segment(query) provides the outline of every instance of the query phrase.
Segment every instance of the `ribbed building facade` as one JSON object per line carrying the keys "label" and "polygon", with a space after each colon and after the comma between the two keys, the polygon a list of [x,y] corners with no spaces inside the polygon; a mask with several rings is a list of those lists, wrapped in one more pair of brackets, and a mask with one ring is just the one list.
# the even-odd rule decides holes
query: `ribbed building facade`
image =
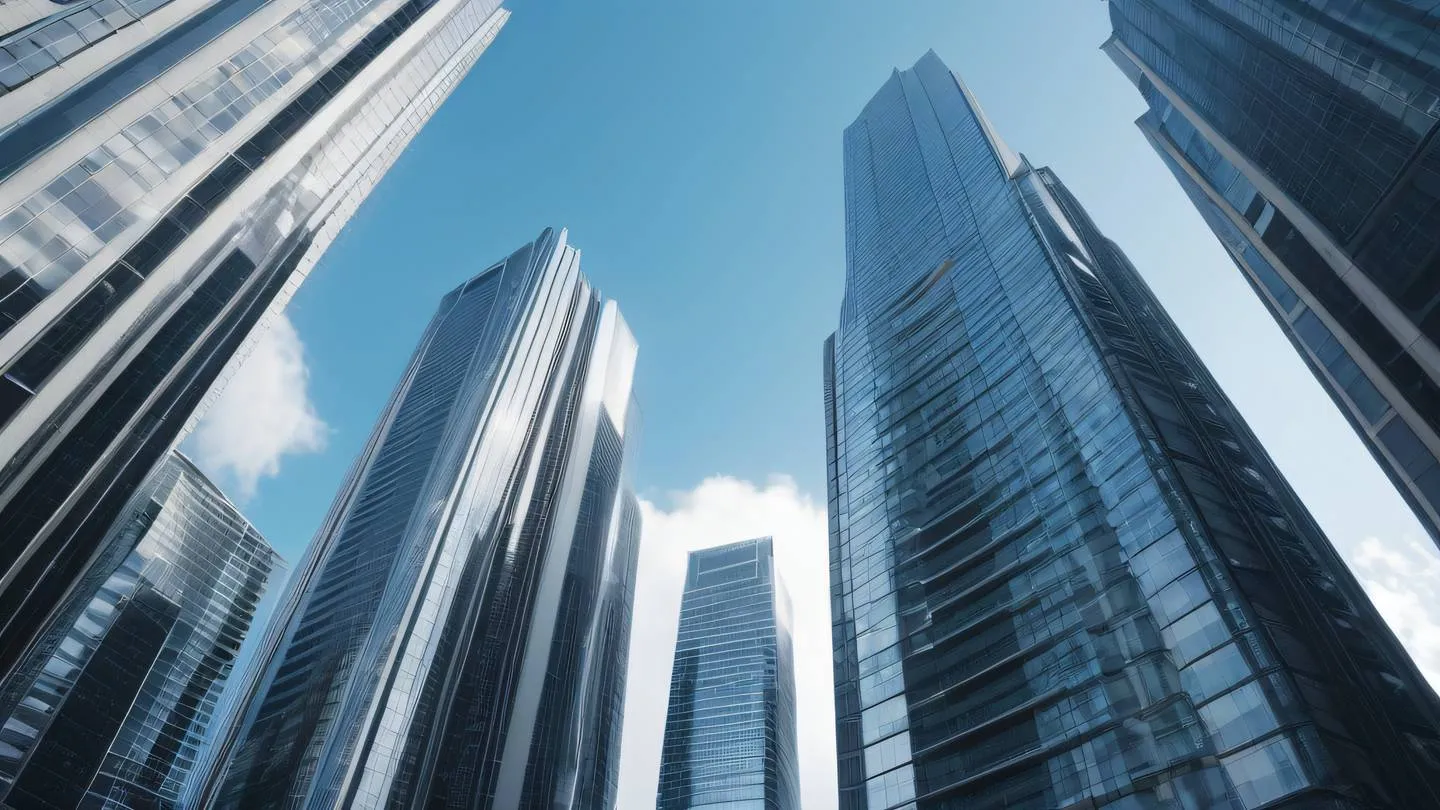
{"label": "ribbed building facade", "polygon": [[760,538],[689,553],[663,741],[656,810],[703,810],[707,808],[743,810],[800,810],[800,798],[791,604],[775,565],[772,538]]}
{"label": "ribbed building facade", "polygon": [[1440,703],[1306,510],[1120,250],[1102,235],[1051,170],[1035,168],[1005,147],[959,80],[932,53],[890,78],[844,135],[848,275],[839,328],[825,347],[825,398],[829,436],[832,606],[840,789],[843,809],[1414,808],[1440,805]]}
{"label": "ribbed building facade", "polygon": [[446,295],[283,599],[261,655],[253,698],[223,746],[229,752],[194,794],[198,803],[236,809],[375,807],[478,808],[550,807],[609,808],[614,804],[633,583],[641,517],[627,478],[639,420],[630,392],[637,347],[614,302],[604,301],[580,275],[579,252],[549,229],[536,240]]}
{"label": "ribbed building facade", "polygon": [[278,312],[370,189],[468,70],[507,19],[497,0],[108,0],[72,3],[25,0],[0,7],[0,527],[0,674],[15,664],[66,590],[80,577],[108,526],[181,435],[271,313]]}
{"label": "ribbed building facade", "polygon": [[1440,544],[1440,159],[1440,9],[1432,3],[1375,0],[1361,3],[1306,0],[1117,0],[1108,4],[1115,34],[1104,47],[1138,88],[1151,108],[1137,123],[1230,253],[1239,269],[1433,537]]}
{"label": "ribbed building facade", "polygon": [[173,808],[206,739],[216,706],[264,592],[284,577],[280,559],[246,519],[187,458],[172,453],[138,493],[105,538],[100,555],[9,679],[0,682],[0,808]]}

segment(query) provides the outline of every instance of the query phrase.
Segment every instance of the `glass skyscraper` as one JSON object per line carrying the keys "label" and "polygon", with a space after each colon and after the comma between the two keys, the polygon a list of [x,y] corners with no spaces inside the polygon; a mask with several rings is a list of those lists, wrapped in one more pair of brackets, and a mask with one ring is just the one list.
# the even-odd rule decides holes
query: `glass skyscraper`
{"label": "glass skyscraper", "polygon": [[1435,539],[1440,544],[1440,162],[1440,6],[1399,0],[1113,0],[1109,6],[1115,34],[1104,47],[1150,104],[1138,124],[1221,240],[1253,288]]}
{"label": "glass skyscraper", "polygon": [[181,786],[194,763],[239,648],[250,626],[263,591],[284,571],[274,551],[229,501],[183,456],[172,453],[134,498],[104,540],[101,554],[58,611],[10,679],[0,682],[0,808],[177,807]]}
{"label": "glass skyscraper", "polygon": [[932,53],[890,78],[844,135],[848,275],[839,328],[825,346],[825,402],[828,422],[832,601],[841,807],[934,809],[1409,808],[1440,806],[1440,704],[1316,524],[1123,254],[1101,234],[1057,177],[1007,150],[960,81]]}
{"label": "glass skyscraper", "polygon": [[800,810],[791,604],[775,566],[771,538],[759,538],[689,553],[669,698],[657,794],[657,810]]}
{"label": "glass skyscraper", "polygon": [[580,255],[560,232],[550,231],[446,295],[286,593],[263,649],[253,699],[219,743],[228,756],[193,794],[200,805],[233,808],[425,807],[429,808],[612,807],[617,774],[633,579],[638,558],[640,509],[627,481],[639,420],[630,389],[638,349],[614,301],[604,301],[580,275]]}
{"label": "glass skyscraper", "polygon": [[283,305],[370,189],[479,56],[507,18],[495,0],[27,0],[0,6],[0,527],[0,674],[14,665],[88,560],[130,497],[176,442],[224,371]]}

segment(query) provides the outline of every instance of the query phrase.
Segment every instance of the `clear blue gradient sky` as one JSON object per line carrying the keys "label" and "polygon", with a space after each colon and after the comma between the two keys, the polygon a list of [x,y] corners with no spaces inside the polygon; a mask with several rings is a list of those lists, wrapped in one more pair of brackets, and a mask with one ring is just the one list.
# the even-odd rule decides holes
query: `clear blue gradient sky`
{"label": "clear blue gradient sky", "polygon": [[245,511],[292,563],[308,543],[442,293],[552,225],[568,227],[590,280],[618,301],[640,343],[637,386],[646,421],[637,481],[642,495],[659,501],[716,473],[760,483],[775,473],[793,476],[800,490],[825,503],[820,344],[837,322],[844,270],[841,132],[896,66],[908,66],[930,47],[963,76],[1011,147],[1058,172],[1105,231],[1127,251],[1342,551],[1353,553],[1368,536],[1392,545],[1423,538],[1422,530],[1273,323],[1132,122],[1143,108],[1138,95],[1097,48],[1110,32],[1100,0],[514,0],[510,24],[369,200],[295,298],[289,313],[306,347],[314,406],[332,430],[325,453],[287,457],[279,476],[263,481]]}

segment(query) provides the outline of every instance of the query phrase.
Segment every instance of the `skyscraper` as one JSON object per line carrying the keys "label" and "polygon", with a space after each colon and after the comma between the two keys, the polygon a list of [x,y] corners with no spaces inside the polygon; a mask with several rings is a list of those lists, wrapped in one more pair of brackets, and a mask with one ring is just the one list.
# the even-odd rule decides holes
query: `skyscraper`
{"label": "skyscraper", "polygon": [[496,0],[102,0],[72,4],[32,0],[0,8],[0,126],[0,527],[0,674],[13,666],[83,568],[127,500],[181,434],[215,381],[291,294],[381,175],[467,71],[507,18]]}
{"label": "skyscraper", "polygon": [[614,803],[633,579],[637,562],[640,515],[626,472],[639,425],[630,387],[638,348],[613,301],[603,301],[580,275],[580,256],[561,233],[546,230],[539,238],[446,295],[282,601],[262,658],[263,672],[218,775],[196,793],[200,801],[246,810],[276,807],[609,807]]}
{"label": "skyscraper", "polygon": [[775,567],[771,538],[760,538],[694,552],[689,555],[670,690],[658,787],[657,810],[686,810],[721,807],[760,810],[796,810],[800,807],[795,687],[789,598]]}
{"label": "skyscraper", "polygon": [[1322,3],[1311,0],[1113,0],[1109,6],[1115,33],[1104,48],[1139,89],[1151,108],[1137,123],[1220,238],[1242,273],[1434,538],[1440,544],[1440,162],[1436,135],[1440,114],[1440,7],[1397,0]]}
{"label": "skyscraper", "polygon": [[0,808],[176,807],[181,787],[193,764],[261,595],[283,570],[278,556],[237,509],[184,457],[173,453],[134,497],[105,538],[101,555],[66,601],[11,678],[0,683]]}
{"label": "skyscraper", "polygon": [[1440,807],[1440,703],[1234,408],[1117,247],[1100,233],[1052,171],[1035,168],[1005,147],[959,80],[930,52],[909,71],[894,73],[844,135],[848,275],[839,328],[825,346],[838,751],[842,808],[1105,808]]}

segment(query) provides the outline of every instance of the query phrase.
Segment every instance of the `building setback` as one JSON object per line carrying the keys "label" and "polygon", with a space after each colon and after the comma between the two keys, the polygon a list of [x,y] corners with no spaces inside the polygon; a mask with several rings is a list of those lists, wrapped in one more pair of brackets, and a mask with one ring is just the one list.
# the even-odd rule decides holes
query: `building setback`
{"label": "building setback", "polygon": [[0,807],[17,809],[108,806],[173,808],[204,741],[219,697],[263,594],[283,573],[281,560],[238,510],[182,455],[172,454],[136,495],[106,537],[99,556],[10,678],[0,683]]}
{"label": "building setback", "polygon": [[108,0],[65,4],[33,0],[0,9],[0,527],[0,676],[16,665],[64,594],[82,577],[102,538],[136,490],[190,425],[210,391],[289,298],[341,227],[418,130],[466,73],[507,19],[497,0]]}
{"label": "building setback", "polygon": [[1115,32],[1104,49],[1140,90],[1150,108],[1137,122],[1287,336],[1431,534],[1440,543],[1440,214],[1440,10],[1394,0],[1319,3],[1311,0],[1116,0],[1108,5]]}
{"label": "building setback", "polygon": [[1440,703],[1303,506],[1121,251],[1101,234],[1056,176],[1007,150],[959,80],[933,53],[889,79],[845,133],[847,276],[839,329],[825,346],[825,400],[829,438],[832,601],[841,808],[965,808],[1406,808],[1440,806]]}
{"label": "building setback", "polygon": [[800,806],[794,669],[790,601],[774,563],[772,539],[760,538],[689,553],[670,691],[657,794],[657,810],[693,810],[722,807],[761,810],[797,810]]}
{"label": "building setback", "polygon": [[262,650],[252,699],[217,745],[226,755],[191,794],[199,805],[225,808],[566,807],[607,809],[614,805],[631,605],[640,527],[639,505],[629,486],[628,465],[639,422],[630,387],[638,348],[613,301],[604,301],[580,275],[580,253],[559,233],[549,231],[446,295],[289,587]]}

